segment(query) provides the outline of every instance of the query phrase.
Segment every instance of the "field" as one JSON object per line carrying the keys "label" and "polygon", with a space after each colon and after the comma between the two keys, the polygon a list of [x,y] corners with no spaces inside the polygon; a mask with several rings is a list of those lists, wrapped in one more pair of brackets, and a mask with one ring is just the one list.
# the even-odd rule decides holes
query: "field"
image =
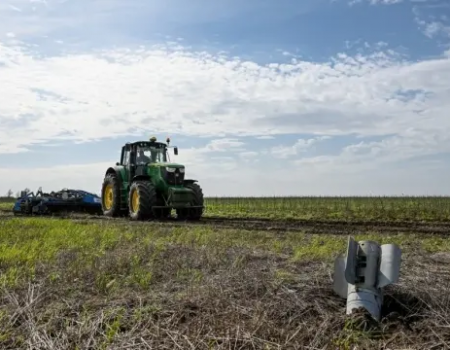
{"label": "field", "polygon": [[[135,223],[127,220],[73,214],[63,218],[19,218],[9,213],[13,203],[5,199],[0,204],[0,349],[343,349],[409,349],[447,349],[450,342],[450,198],[209,198],[204,220],[195,224],[175,221]],[[369,239],[382,243],[398,243],[403,251],[400,283],[386,288],[382,323],[365,330],[357,327],[345,316],[345,301],[333,294],[332,287],[333,261],[337,253],[344,253],[348,234],[358,240]]]}

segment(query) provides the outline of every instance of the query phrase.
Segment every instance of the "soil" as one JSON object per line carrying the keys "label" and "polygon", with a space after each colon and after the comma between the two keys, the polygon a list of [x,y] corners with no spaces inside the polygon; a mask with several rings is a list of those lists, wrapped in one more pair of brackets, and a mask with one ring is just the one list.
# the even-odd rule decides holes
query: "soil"
{"label": "soil", "polygon": [[[362,221],[354,220],[350,221],[340,220],[317,220],[287,219],[245,218],[203,216],[200,221],[180,221],[174,218],[163,220],[152,220],[152,222],[163,222],[168,225],[174,226],[187,225],[213,225],[219,228],[227,228],[234,229],[238,228],[246,230],[269,231],[282,232],[299,231],[311,233],[342,234],[363,233],[376,231],[378,233],[412,233],[445,236],[450,235],[450,222],[434,221],[426,221],[422,222],[414,221]],[[85,221],[110,220],[119,223],[121,220],[123,223],[139,225],[146,224],[146,222],[138,222],[132,221],[128,218],[110,218],[102,216],[78,214],[60,214],[52,218],[63,219],[68,219]],[[0,215],[0,220],[5,220],[14,217],[9,211],[3,211]]]}

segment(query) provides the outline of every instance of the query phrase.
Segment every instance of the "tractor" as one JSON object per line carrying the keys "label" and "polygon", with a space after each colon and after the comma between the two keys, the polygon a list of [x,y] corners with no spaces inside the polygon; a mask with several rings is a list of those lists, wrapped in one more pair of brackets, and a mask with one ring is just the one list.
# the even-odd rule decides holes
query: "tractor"
{"label": "tractor", "polygon": [[[201,187],[197,184],[197,180],[185,179],[185,169],[184,165],[170,162],[168,151],[170,142],[168,137],[165,143],[157,141],[156,137],[152,137],[149,141],[139,141],[125,144],[122,148],[120,161],[113,167],[107,169],[103,182],[101,193],[103,215],[110,217],[128,216],[133,220],[148,220],[169,218],[173,208],[176,212],[177,218],[183,220],[200,220],[204,210],[204,199]],[[173,147],[175,156],[178,155],[178,147]]]}

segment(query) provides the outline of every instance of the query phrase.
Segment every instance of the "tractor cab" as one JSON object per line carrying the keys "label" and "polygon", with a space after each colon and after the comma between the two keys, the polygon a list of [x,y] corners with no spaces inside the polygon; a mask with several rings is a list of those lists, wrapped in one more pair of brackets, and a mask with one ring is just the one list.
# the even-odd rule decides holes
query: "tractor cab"
{"label": "tractor cab", "polygon": [[[163,164],[170,163],[170,157],[168,152],[170,140],[168,137],[167,143],[156,142],[156,138],[152,137],[149,141],[140,141],[126,144],[122,147],[121,162],[116,163],[116,165],[136,165],[159,164]],[[178,155],[178,147],[174,147],[174,155]]]}

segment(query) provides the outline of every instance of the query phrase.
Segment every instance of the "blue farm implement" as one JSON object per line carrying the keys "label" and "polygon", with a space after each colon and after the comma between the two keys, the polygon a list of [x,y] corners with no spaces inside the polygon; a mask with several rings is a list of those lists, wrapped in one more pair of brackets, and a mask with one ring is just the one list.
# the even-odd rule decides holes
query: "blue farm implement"
{"label": "blue farm implement", "polygon": [[32,192],[28,193],[22,192],[21,195],[14,204],[13,211],[15,215],[50,215],[65,212],[72,212],[96,214],[102,214],[101,198],[95,194],[90,193],[82,190],[66,189],[57,192],[43,193],[40,187],[36,194]]}

